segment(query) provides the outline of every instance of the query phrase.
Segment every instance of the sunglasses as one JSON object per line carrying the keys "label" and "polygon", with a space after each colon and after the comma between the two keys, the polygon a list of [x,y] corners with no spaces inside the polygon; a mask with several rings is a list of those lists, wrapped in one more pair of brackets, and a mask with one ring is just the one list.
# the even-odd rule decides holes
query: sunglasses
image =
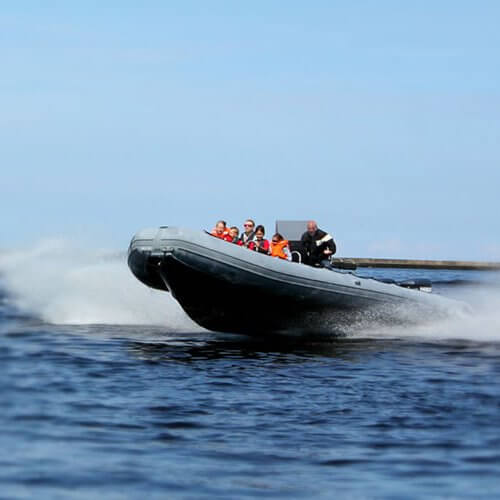
{"label": "sunglasses", "polygon": [[244,227],[253,227],[253,224],[244,224]]}
{"label": "sunglasses", "polygon": [[272,243],[279,243],[279,241],[277,240],[272,240]]}

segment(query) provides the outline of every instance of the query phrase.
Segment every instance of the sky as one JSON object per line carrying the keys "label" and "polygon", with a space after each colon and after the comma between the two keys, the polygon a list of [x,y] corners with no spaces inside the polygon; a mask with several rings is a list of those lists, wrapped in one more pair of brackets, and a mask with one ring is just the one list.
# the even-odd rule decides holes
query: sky
{"label": "sky", "polygon": [[500,180],[500,3],[494,1],[321,1],[133,1],[2,1],[0,21],[0,249],[22,247],[54,236],[109,248],[124,249],[139,228],[166,225],[209,229],[221,218],[241,227],[245,218],[252,217],[272,234],[275,219],[314,219],[335,237],[340,257],[365,257],[500,260],[499,184]]}

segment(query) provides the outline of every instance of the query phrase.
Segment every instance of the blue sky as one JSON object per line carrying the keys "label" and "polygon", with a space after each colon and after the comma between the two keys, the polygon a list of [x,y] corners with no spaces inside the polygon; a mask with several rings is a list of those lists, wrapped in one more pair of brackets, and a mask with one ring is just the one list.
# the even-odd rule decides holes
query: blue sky
{"label": "blue sky", "polygon": [[1,248],[32,244],[42,238],[57,236],[89,242],[97,238],[101,246],[125,249],[133,233],[143,226],[168,225],[209,228],[219,217],[240,225],[248,215],[265,224],[270,233],[275,219],[317,219],[321,227],[335,234],[340,255],[459,259],[500,259],[499,185],[500,181],[500,5],[496,2],[424,1],[292,2],[270,0],[249,2],[223,1],[121,2],[3,2],[0,14],[0,51],[2,66],[0,82]]}

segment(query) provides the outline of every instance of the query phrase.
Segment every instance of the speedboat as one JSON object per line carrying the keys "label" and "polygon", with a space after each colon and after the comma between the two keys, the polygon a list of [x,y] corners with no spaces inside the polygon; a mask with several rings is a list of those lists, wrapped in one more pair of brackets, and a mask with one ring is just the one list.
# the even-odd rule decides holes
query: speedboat
{"label": "speedboat", "polygon": [[256,336],[280,334],[295,336],[341,335],[361,326],[414,322],[451,314],[461,308],[461,303],[436,294],[422,291],[418,285],[390,283],[358,276],[352,271],[318,268],[261,254],[222,240],[202,231],[165,226],[140,230],[133,238],[128,249],[128,264],[133,274],[147,286],[171,293],[191,319],[204,328],[213,331]]}

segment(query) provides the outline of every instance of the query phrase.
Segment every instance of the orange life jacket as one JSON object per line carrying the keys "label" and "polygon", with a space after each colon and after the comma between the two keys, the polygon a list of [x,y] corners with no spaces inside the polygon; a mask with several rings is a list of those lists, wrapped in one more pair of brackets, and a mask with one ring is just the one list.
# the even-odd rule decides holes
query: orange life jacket
{"label": "orange life jacket", "polygon": [[277,243],[272,243],[271,241],[271,256],[274,257],[278,257],[285,260],[288,260],[288,257],[284,250],[288,245],[288,240],[283,240]]}
{"label": "orange life jacket", "polygon": [[215,237],[227,241],[232,242],[232,238],[229,233],[229,230],[225,229],[222,234],[217,233],[216,229],[214,228],[211,232],[210,234]]}

